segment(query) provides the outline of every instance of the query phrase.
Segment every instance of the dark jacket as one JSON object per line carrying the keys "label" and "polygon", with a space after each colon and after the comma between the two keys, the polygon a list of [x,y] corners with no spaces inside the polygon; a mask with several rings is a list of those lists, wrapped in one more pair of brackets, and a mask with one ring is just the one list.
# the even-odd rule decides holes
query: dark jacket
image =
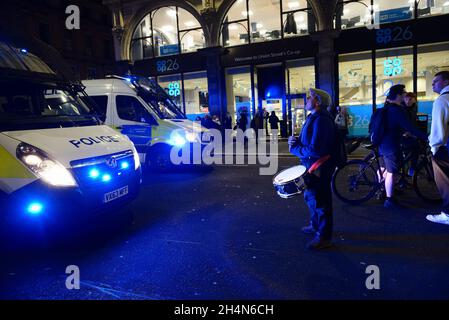
{"label": "dark jacket", "polygon": [[387,115],[386,120],[386,129],[381,143],[379,147],[380,152],[384,155],[394,154],[401,150],[401,144],[402,136],[405,132],[409,132],[413,135],[421,139],[426,140],[428,135],[426,134],[414,126],[408,117],[407,113],[404,109],[404,107],[394,104],[387,102],[384,107],[388,107]]}
{"label": "dark jacket", "polygon": [[322,110],[313,114],[309,115],[303,127],[299,137],[299,143],[291,148],[291,153],[299,157],[303,165],[309,168],[318,160],[324,156],[332,154],[334,145],[336,141],[334,120],[328,112],[324,110]]}
{"label": "dark jacket", "polygon": [[270,123],[272,129],[279,129],[279,122],[280,122],[279,118],[275,115],[270,115],[269,119],[269,123]]}
{"label": "dark jacket", "polygon": [[404,107],[406,111],[407,116],[413,125],[416,126],[417,124],[418,117],[417,114],[417,109],[418,109],[416,104],[412,105],[414,106],[408,107]]}
{"label": "dark jacket", "polygon": [[231,116],[226,116],[224,122],[224,129],[230,129],[234,128],[232,126],[232,121],[233,121]]}
{"label": "dark jacket", "polygon": [[247,130],[247,126],[248,122],[247,119],[247,115],[245,114],[241,114],[240,119],[239,119],[237,124],[239,129],[240,129],[245,132]]}

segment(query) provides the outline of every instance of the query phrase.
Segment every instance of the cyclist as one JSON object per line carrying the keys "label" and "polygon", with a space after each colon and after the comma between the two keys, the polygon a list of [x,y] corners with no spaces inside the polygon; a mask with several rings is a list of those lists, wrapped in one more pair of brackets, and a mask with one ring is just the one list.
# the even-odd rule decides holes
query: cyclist
{"label": "cyclist", "polygon": [[402,104],[406,93],[404,85],[399,84],[391,87],[388,94],[384,108],[387,108],[386,114],[385,131],[381,142],[379,146],[379,150],[383,157],[383,162],[381,170],[384,174],[386,197],[384,204],[384,208],[395,209],[402,208],[394,197],[394,174],[397,174],[403,163],[403,157],[401,149],[401,141],[404,134],[410,136],[412,135],[427,141],[427,135],[414,126],[409,120]]}

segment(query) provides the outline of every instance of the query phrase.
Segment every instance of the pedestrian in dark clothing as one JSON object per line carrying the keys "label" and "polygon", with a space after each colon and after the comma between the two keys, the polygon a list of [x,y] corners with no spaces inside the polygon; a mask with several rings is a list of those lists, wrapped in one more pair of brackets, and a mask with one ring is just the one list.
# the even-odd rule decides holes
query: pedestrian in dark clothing
{"label": "pedestrian in dark clothing", "polygon": [[409,92],[407,92],[404,98],[404,104],[407,115],[412,124],[416,126],[417,124],[418,117],[417,115],[418,111],[417,98],[416,94]]}
{"label": "pedestrian in dark clothing", "polygon": [[227,130],[232,130],[233,126],[232,127],[233,122],[231,114],[228,112],[224,120],[224,129]]}
{"label": "pedestrian in dark clothing", "polygon": [[255,119],[255,127],[259,129],[260,130],[264,128],[264,117],[262,112],[257,112],[254,119]]}
{"label": "pedestrian in dark clothing", "polygon": [[269,116],[270,116],[269,112],[265,109],[263,109],[263,125],[265,130],[266,136],[269,136],[268,124],[269,120]]}
{"label": "pedestrian in dark clothing", "polygon": [[384,108],[386,108],[386,120],[383,138],[379,146],[379,150],[383,157],[383,166],[387,169],[382,168],[382,173],[384,171],[386,198],[384,205],[386,208],[397,209],[401,207],[394,198],[394,174],[397,174],[404,162],[401,147],[402,136],[406,133],[413,135],[423,140],[427,140],[427,135],[412,125],[402,104],[406,93],[404,85],[394,85],[389,91]]}
{"label": "pedestrian in dark clothing", "polygon": [[301,230],[307,234],[315,234],[315,238],[307,245],[307,249],[324,249],[332,246],[331,240],[333,229],[333,216],[331,182],[332,176],[336,168],[335,161],[332,160],[332,155],[336,141],[334,120],[327,110],[331,102],[331,98],[325,91],[317,89],[310,89],[310,95],[307,99],[306,110],[311,112],[306,121],[302,129],[299,137],[291,137],[289,140],[290,152],[300,158],[303,165],[309,170],[315,162],[323,158],[330,155],[331,159],[327,161],[318,169],[317,174],[313,173],[307,183],[307,188],[304,195],[306,202],[310,210],[311,218],[310,225]]}
{"label": "pedestrian in dark clothing", "polygon": [[[414,174],[419,157],[420,151],[420,145],[417,139],[413,137],[408,136],[404,136],[402,142],[403,148],[406,153],[410,154],[410,164],[408,173],[411,178]],[[418,108],[417,103],[417,96],[413,93],[409,92],[405,95],[403,104],[408,118],[413,126],[417,127],[417,112]]]}
{"label": "pedestrian in dark clothing", "polygon": [[247,115],[246,113],[242,112],[238,121],[238,128],[245,132],[247,129],[248,122]]}
{"label": "pedestrian in dark clothing", "polygon": [[279,126],[280,120],[276,114],[276,113],[277,112],[273,111],[270,116],[269,118],[269,122],[270,124],[271,130],[279,130]]}
{"label": "pedestrian in dark clothing", "polygon": [[256,112],[256,113],[253,119],[252,120],[250,125],[254,132],[256,140],[256,143],[258,143],[259,139],[259,130],[262,130],[264,121],[263,114],[260,112]]}

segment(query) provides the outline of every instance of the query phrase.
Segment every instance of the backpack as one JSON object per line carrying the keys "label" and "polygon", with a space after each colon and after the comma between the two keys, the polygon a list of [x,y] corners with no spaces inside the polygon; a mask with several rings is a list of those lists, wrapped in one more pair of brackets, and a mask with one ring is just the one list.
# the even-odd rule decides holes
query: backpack
{"label": "backpack", "polygon": [[347,158],[347,151],[345,141],[340,130],[339,131],[337,125],[334,124],[334,128],[336,141],[335,141],[333,150],[332,155],[331,155],[338,169],[346,165],[348,159]]}
{"label": "backpack", "polygon": [[[331,158],[334,162],[334,164],[338,167],[336,168],[340,168],[347,164],[347,150],[344,138],[338,129],[338,127],[335,123],[333,118],[332,120],[332,116],[328,114],[323,114],[326,116],[330,119],[333,125],[334,129],[334,136],[336,140],[333,145],[333,149],[332,151]],[[313,126],[309,126],[310,129]]]}
{"label": "backpack", "polygon": [[383,106],[385,107],[375,110],[370,120],[369,129],[370,140],[374,147],[379,147],[385,135],[387,120],[388,106]]}

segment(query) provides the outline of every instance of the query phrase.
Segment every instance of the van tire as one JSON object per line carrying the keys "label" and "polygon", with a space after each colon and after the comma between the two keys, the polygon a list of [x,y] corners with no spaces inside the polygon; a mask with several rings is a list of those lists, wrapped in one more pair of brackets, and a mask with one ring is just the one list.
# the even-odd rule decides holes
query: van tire
{"label": "van tire", "polygon": [[171,147],[167,144],[157,144],[157,145],[150,147],[147,153],[146,158],[146,167],[153,169],[169,169],[174,167],[170,160],[170,155]]}

